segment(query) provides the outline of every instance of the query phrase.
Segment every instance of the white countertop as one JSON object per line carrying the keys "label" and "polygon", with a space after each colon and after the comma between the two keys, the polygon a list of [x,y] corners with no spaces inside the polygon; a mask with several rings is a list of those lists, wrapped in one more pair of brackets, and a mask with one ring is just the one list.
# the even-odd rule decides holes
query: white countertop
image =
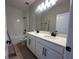
{"label": "white countertop", "polygon": [[48,41],[52,43],[54,43],[61,46],[66,47],[66,43],[67,39],[65,35],[64,37],[59,36],[53,37],[55,36],[51,36],[50,32],[45,31],[41,31],[38,33],[31,31],[33,32],[27,32],[27,33],[40,38]]}

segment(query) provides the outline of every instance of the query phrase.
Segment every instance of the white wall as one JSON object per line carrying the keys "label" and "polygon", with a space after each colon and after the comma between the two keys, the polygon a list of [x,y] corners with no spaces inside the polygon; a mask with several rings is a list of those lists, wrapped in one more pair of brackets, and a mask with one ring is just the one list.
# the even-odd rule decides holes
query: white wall
{"label": "white wall", "polygon": [[[23,19],[23,11],[14,7],[6,5],[6,14],[7,24],[7,28],[11,38],[14,44],[19,43],[17,42],[21,42],[19,41],[23,38],[23,34],[24,24],[22,17]],[[20,19],[20,22],[19,23],[15,20]]]}

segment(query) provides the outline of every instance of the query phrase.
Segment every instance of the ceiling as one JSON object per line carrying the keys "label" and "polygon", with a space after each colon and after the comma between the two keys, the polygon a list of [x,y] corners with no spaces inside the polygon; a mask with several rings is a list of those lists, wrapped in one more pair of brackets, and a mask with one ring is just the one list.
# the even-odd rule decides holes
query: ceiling
{"label": "ceiling", "polygon": [[[12,6],[22,9],[24,9],[29,6],[37,0],[6,0],[6,4]],[[29,4],[30,5],[26,5],[25,2],[28,2]]]}
{"label": "ceiling", "polygon": [[[20,9],[23,9],[23,10],[35,2],[35,1],[38,1],[38,0],[5,0],[6,1],[6,5],[14,6],[15,7]],[[62,1],[67,1],[67,0],[58,0],[58,3],[57,4],[60,4]],[[28,2],[29,3],[29,5],[26,5],[25,2]],[[41,1],[39,0],[39,1]]]}

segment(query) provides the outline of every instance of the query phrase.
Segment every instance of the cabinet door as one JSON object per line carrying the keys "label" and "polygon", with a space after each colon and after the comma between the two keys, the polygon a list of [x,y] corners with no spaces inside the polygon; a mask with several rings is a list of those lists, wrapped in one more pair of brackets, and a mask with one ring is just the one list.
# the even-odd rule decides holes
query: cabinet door
{"label": "cabinet door", "polygon": [[31,46],[31,39],[28,38],[27,41],[27,46],[30,50]]}
{"label": "cabinet door", "polygon": [[27,46],[35,55],[35,39],[33,38],[28,38],[27,41]]}
{"label": "cabinet door", "polygon": [[35,38],[31,38],[31,42],[30,49],[34,54],[36,53],[35,49],[36,51],[35,44]]}
{"label": "cabinet door", "polygon": [[63,56],[60,54],[46,47],[45,48],[45,53],[44,58],[47,59],[63,59]]}
{"label": "cabinet door", "polygon": [[37,52],[36,57],[37,55],[38,59],[63,59],[63,56],[60,54],[51,49],[46,46],[45,46],[38,42],[36,42],[36,54]]}
{"label": "cabinet door", "polygon": [[36,55],[38,58],[39,59],[44,59],[44,48],[40,43],[36,41]]}

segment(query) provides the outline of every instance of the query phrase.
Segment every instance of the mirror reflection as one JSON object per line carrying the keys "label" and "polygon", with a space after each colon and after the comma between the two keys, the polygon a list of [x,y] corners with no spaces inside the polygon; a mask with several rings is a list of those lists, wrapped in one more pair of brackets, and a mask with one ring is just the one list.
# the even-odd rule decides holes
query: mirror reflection
{"label": "mirror reflection", "polygon": [[[45,10],[42,12],[39,11],[37,12],[34,11],[38,8],[36,7],[39,6],[42,2],[39,3],[38,1],[37,4],[33,4],[30,8],[31,8],[30,11],[31,11],[30,14],[30,22],[32,22],[30,25],[30,30],[35,30],[33,29],[38,30],[40,30],[53,32],[56,31],[60,33],[67,34],[68,24],[69,19],[69,15],[70,1],[68,0],[60,0],[62,1],[58,0],[56,4],[50,8],[46,10]],[[33,25],[33,26],[32,27],[32,25]]]}

